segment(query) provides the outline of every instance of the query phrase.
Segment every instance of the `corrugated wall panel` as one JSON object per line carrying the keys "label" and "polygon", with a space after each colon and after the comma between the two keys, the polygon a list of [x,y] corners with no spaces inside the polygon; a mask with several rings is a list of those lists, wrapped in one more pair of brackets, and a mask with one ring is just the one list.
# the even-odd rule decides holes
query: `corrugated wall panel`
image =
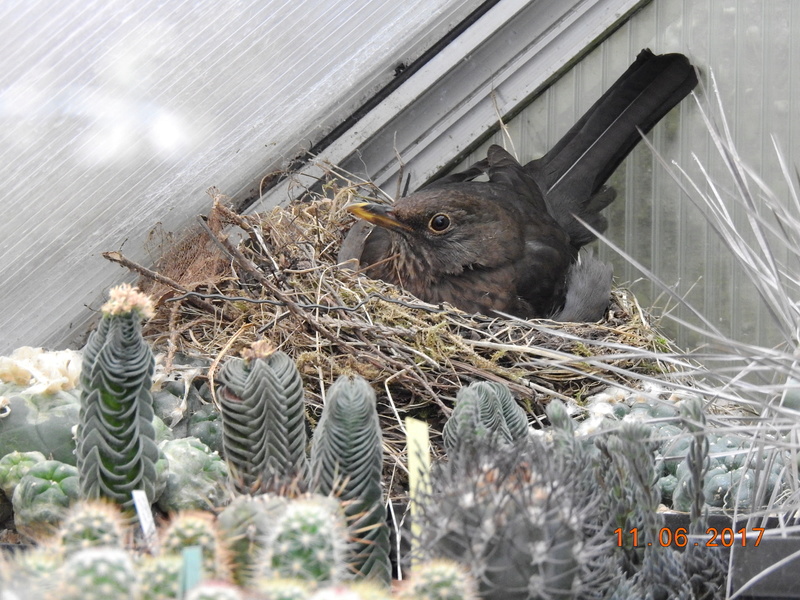
{"label": "corrugated wall panel", "polygon": [[120,248],[135,261],[150,262],[145,242],[152,227],[174,230],[210,205],[204,191],[214,184],[233,196],[248,190],[261,176],[320,139],[381,86],[389,82],[398,63],[413,60],[482,3],[478,0],[306,0],[302,2],[214,0],[163,2],[157,0],[43,1],[6,1],[0,4],[0,199],[0,354],[19,345],[57,344],[92,315],[84,306],[97,307],[106,287],[126,276],[122,270],[101,258],[100,252]]}
{"label": "corrugated wall panel", "polygon": [[[706,82],[710,70],[714,72],[740,156],[783,197],[788,193],[769,136],[775,134],[790,164],[800,164],[800,75],[797,71],[800,59],[800,5],[790,0],[655,0],[642,9],[507,125],[522,161],[541,156],[646,46],[657,52],[683,51],[703,70]],[[609,238],[683,294],[722,331],[740,340],[770,345],[781,339],[749,280],[696,209],[642,143],[611,178],[621,197],[609,208]],[[670,114],[650,135],[658,151],[668,161],[675,160],[696,178],[701,177],[691,155],[696,154],[727,192],[732,188],[692,99]],[[618,282],[635,282],[632,286],[645,306],[657,300],[660,291],[626,261],[600,243],[599,254],[614,263]],[[700,343],[703,339],[682,328],[671,329],[685,347]],[[458,168],[483,157],[489,143],[503,143],[504,136],[498,132]],[[744,224],[744,211],[734,208],[735,219]],[[674,314],[690,320],[689,312],[678,307]]]}

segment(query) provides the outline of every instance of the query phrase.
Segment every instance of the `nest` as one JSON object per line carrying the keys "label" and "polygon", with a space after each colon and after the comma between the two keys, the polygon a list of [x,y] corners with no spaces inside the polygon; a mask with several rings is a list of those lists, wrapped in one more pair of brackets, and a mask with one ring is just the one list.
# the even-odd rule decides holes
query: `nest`
{"label": "nest", "polygon": [[[265,338],[294,359],[304,379],[312,424],[318,418],[326,388],[341,374],[357,374],[367,379],[377,391],[389,469],[404,480],[404,417],[411,416],[429,422],[435,443],[460,387],[477,380],[504,382],[533,418],[538,419],[550,398],[580,399],[611,383],[630,384],[638,373],[667,372],[674,367],[659,360],[659,353],[671,350],[629,292],[616,289],[605,321],[594,324],[572,324],[470,315],[451,307],[426,304],[388,283],[372,280],[337,263],[336,254],[353,218],[343,207],[364,197],[364,185],[332,183],[322,195],[262,214],[240,216],[227,207],[227,199],[213,189],[214,209],[183,242],[170,247],[152,272],[131,263],[115,252],[106,256],[146,275],[140,285],[156,299],[157,313],[145,330],[155,347],[166,351],[168,364],[176,352],[209,358],[211,384],[222,360]],[[621,352],[620,347],[643,349],[642,353]]]}

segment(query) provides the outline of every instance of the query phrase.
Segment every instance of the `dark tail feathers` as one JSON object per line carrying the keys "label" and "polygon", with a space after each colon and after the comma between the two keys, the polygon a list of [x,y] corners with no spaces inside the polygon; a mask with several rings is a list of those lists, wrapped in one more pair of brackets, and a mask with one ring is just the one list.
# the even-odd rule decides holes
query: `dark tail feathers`
{"label": "dark tail feathers", "polygon": [[545,156],[524,166],[538,183],[552,215],[567,231],[575,246],[579,247],[593,240],[594,236],[572,217],[576,215],[600,231],[605,230],[605,219],[597,212],[613,200],[614,194],[610,188],[602,188],[603,184],[646,133],[693,89],[697,83],[696,71],[686,57],[680,54],[655,55],[646,48],[625,72]]}

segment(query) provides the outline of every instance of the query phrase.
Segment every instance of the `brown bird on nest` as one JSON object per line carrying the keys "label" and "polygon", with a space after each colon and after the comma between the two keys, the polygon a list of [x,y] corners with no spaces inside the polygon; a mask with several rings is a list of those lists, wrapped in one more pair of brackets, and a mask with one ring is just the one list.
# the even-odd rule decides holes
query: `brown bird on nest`
{"label": "brown bird on nest", "polygon": [[[696,71],[682,54],[655,55],[644,49],[632,65],[546,155],[523,166],[498,145],[489,147],[487,158],[462,172],[444,177],[389,206],[367,202],[347,208],[360,219],[348,234],[339,255],[340,262],[355,259],[368,276],[396,284],[428,303],[447,302],[467,312],[489,314],[500,312],[526,318],[550,318],[562,321],[596,321],[602,318],[609,304],[612,268],[579,249],[597,238],[581,221],[602,233],[608,224],[599,211],[616,198],[615,190],[602,185],[645,134],[697,85]],[[488,174],[488,181],[473,181],[481,174]]]}

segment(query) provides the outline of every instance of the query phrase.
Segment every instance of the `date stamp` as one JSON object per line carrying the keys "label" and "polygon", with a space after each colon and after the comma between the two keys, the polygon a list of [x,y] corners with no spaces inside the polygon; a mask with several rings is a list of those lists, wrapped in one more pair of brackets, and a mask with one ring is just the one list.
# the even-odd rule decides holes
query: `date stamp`
{"label": "date stamp", "polygon": [[659,530],[657,540],[640,543],[638,527],[625,532],[620,527],[613,531],[617,538],[617,545],[630,547],[657,546],[665,547],[672,546],[684,547],[689,546],[720,547],[731,547],[735,544],[745,547],[749,542],[754,547],[759,547],[765,529],[756,527],[749,531],[744,528],[735,531],[731,528],[718,529],[710,526],[706,531],[707,538],[696,541],[690,540],[687,529],[682,527],[674,529],[664,527]]}

